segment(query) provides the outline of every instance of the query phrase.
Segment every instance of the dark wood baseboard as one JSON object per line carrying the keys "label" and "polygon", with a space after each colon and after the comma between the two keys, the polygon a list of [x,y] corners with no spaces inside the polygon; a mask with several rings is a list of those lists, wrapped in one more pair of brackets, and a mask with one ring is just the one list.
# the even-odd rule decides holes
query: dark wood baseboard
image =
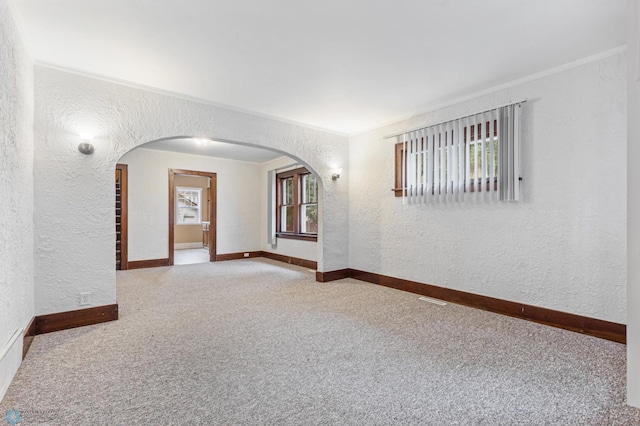
{"label": "dark wood baseboard", "polygon": [[113,304],[83,309],[36,316],[35,321],[35,333],[36,335],[90,325],[116,320],[118,319],[118,304]]}
{"label": "dark wood baseboard", "polygon": [[[531,321],[589,335],[621,343],[626,343],[626,325],[530,305],[475,294],[369,272],[346,268],[334,271],[316,272],[316,282],[328,282],[348,278],[352,278],[367,282],[439,299],[454,303],[476,308]],[[317,262],[263,251],[248,252],[250,258],[263,257],[286,263],[317,270]],[[129,262],[129,269],[145,268],[163,266],[168,266],[169,259],[150,260]],[[217,255],[215,260],[220,261],[244,258],[244,252]],[[38,321],[36,321],[36,334],[41,334],[38,330]]]}
{"label": "dark wood baseboard", "polygon": [[[323,272],[316,271],[317,282],[327,282],[347,278],[352,278],[367,282],[434,298],[492,312],[535,322],[621,343],[626,343],[626,325],[525,304],[490,297],[403,279],[348,268],[339,270]],[[118,305],[114,304],[84,309],[37,316],[31,320],[24,332],[23,359],[26,354],[35,335],[105,322],[118,319]],[[272,258],[273,253],[263,252],[249,252],[251,257],[265,257],[291,264],[286,256],[278,255]],[[244,258],[244,252],[219,255],[227,258],[221,260]],[[296,259],[306,262],[312,262],[301,259]]]}
{"label": "dark wood baseboard", "polygon": [[128,270],[135,269],[149,268],[158,267],[169,266],[169,258],[164,258],[162,259],[139,260],[137,261],[129,261],[127,266]]}
{"label": "dark wood baseboard", "polygon": [[36,318],[35,317],[31,319],[24,332],[23,341],[23,350],[22,359],[24,359],[28,351],[35,336],[36,332],[35,323]]}
{"label": "dark wood baseboard", "polygon": [[[265,257],[274,260],[311,269],[317,269],[317,262],[285,255],[262,251],[250,251],[246,252],[242,252],[222,254],[216,255],[216,261],[223,261],[241,259],[245,259],[244,254],[249,252],[249,258]],[[169,258],[157,259],[133,261],[128,261],[128,270],[159,267],[169,266]]]}
{"label": "dark wood baseboard", "polygon": [[319,282],[323,282],[323,283],[342,279],[350,277],[350,271],[352,270],[348,269],[343,269],[331,271],[324,272],[316,271],[316,281]]}
{"label": "dark wood baseboard", "polygon": [[282,262],[311,269],[317,269],[317,262],[299,258],[288,256],[283,255],[275,253],[263,251],[262,256],[270,259]]}
{"label": "dark wood baseboard", "polygon": [[[252,251],[248,252],[240,252],[234,253],[220,254],[216,255],[216,261],[223,261],[250,258],[262,257],[262,251]],[[248,253],[249,256],[245,257],[243,254]]]}
{"label": "dark wood baseboard", "polygon": [[397,278],[351,269],[348,274],[351,278],[439,299],[454,303],[502,314],[593,336],[621,343],[626,343],[626,325],[549,309],[475,294]]}

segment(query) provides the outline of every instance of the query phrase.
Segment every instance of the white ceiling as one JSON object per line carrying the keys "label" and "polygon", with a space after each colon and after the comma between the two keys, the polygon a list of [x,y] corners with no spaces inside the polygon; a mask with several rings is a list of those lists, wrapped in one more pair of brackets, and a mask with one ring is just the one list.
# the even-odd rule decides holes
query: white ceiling
{"label": "white ceiling", "polygon": [[174,92],[232,107],[347,134],[352,134],[419,113],[492,87],[625,45],[625,0],[300,0],[15,0],[35,60]]}
{"label": "white ceiling", "polygon": [[201,139],[183,138],[177,138],[151,142],[141,146],[143,148],[205,156],[261,163],[273,160],[277,158],[283,157],[283,154],[265,149],[222,142]]}

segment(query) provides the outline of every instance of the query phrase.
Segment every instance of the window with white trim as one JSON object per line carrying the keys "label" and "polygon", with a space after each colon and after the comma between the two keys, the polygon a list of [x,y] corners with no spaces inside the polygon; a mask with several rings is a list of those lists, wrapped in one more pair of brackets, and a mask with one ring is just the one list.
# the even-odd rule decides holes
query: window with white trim
{"label": "window with white trim", "polygon": [[176,223],[179,225],[186,225],[201,224],[201,210],[202,190],[201,188],[181,187],[176,187],[176,213],[177,218]]}

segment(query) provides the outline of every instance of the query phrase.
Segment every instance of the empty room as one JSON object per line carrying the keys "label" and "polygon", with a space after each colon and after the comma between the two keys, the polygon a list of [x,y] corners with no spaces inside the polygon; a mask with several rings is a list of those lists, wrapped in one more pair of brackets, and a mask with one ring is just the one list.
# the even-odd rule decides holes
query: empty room
{"label": "empty room", "polygon": [[0,205],[0,419],[8,424],[367,424],[637,425],[640,421],[640,194],[634,190],[640,156],[640,0],[604,0],[337,2],[105,1],[93,0],[0,0],[0,192],[7,198]]}

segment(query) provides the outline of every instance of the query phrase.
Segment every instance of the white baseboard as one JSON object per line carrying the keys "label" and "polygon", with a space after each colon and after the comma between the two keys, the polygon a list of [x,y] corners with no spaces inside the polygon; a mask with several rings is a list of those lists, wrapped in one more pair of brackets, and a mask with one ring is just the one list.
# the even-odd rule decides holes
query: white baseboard
{"label": "white baseboard", "polygon": [[23,341],[23,330],[18,328],[4,347],[0,348],[0,401],[2,400],[22,361]]}
{"label": "white baseboard", "polygon": [[199,242],[194,242],[190,243],[178,243],[174,244],[174,249],[177,250],[184,249],[188,249],[203,248],[203,244]]}

